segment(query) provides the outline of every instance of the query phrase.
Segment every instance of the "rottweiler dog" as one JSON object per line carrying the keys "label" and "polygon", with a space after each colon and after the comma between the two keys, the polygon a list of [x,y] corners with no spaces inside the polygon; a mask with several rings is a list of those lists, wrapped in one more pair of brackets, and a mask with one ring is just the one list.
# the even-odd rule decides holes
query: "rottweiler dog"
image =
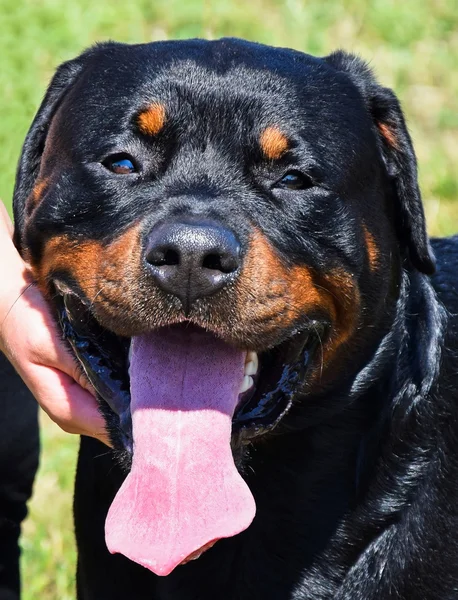
{"label": "rottweiler dog", "polygon": [[362,60],[340,51],[323,58],[234,39],[160,42],[140,45],[101,43],[58,68],[26,139],[18,169],[14,198],[15,242],[54,309],[64,337],[96,390],[113,444],[112,452],[94,439],[82,438],[77,472],[74,510],[78,553],[77,586],[79,600],[329,600],[425,600],[458,598],[458,394],[457,322],[458,238],[429,241],[418,185],[414,152],[399,103],[391,90],[381,87]]}

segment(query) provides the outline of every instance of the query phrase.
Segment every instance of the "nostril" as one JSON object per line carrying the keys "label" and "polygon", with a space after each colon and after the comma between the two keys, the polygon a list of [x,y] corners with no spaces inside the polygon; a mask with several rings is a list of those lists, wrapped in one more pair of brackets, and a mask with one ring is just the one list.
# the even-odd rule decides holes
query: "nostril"
{"label": "nostril", "polygon": [[218,254],[210,254],[205,256],[202,263],[202,267],[205,268],[213,270],[218,270],[222,271],[221,258]]}
{"label": "nostril", "polygon": [[148,252],[146,258],[147,262],[153,266],[176,266],[180,264],[180,256],[179,252],[173,249],[169,248],[168,249],[154,248]]}
{"label": "nostril", "polygon": [[202,262],[202,267],[207,269],[216,270],[221,272],[227,274],[231,273],[237,270],[238,266],[238,262],[235,257],[227,255],[214,253],[210,253],[205,255]]}
{"label": "nostril", "polygon": [[171,249],[167,249],[164,255],[164,265],[173,266],[179,265],[180,263],[180,257],[179,253],[175,250]]}

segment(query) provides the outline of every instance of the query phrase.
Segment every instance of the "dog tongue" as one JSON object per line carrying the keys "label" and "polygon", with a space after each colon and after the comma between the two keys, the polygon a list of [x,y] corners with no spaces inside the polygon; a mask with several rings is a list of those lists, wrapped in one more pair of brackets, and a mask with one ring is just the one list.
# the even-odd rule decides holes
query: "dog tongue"
{"label": "dog tongue", "polygon": [[132,468],[117,494],[108,513],[105,529],[107,547],[111,553],[120,553],[159,575],[167,575],[177,566],[221,538],[234,536],[248,527],[255,515],[254,497],[235,467],[230,446],[232,417],[238,400],[238,390],[243,377],[245,354],[231,347],[209,333],[196,328],[174,327],[132,338],[131,368],[131,408],[134,446]]}

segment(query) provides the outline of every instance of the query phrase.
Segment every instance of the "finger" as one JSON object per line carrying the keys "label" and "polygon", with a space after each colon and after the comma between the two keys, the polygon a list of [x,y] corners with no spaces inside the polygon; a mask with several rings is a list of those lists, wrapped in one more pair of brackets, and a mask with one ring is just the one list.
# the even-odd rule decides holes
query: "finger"
{"label": "finger", "polygon": [[[5,336],[8,340],[10,358],[15,363],[21,363],[27,360],[37,365],[54,367],[62,371],[71,377],[87,391],[95,397],[95,391],[68,346],[64,341],[47,303],[36,287],[29,287],[23,293],[13,307],[4,323],[4,328],[8,330]],[[24,328],[24,315],[26,315],[31,324],[29,328]],[[17,336],[16,331],[21,331],[21,336]]]}
{"label": "finger", "polygon": [[41,365],[32,365],[23,378],[28,386],[30,380],[41,382],[39,388],[34,385],[34,393],[39,403],[52,420],[58,424],[65,431],[97,438],[108,446],[112,446],[106,428],[105,420],[99,411],[97,400],[90,394],[79,386],[72,378],[59,370]]}

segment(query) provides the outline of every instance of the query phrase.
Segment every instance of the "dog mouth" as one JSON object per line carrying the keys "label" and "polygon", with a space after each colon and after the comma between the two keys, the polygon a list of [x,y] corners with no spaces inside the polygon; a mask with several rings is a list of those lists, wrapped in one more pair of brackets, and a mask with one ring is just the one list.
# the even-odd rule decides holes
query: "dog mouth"
{"label": "dog mouth", "polygon": [[[232,420],[232,440],[233,449],[244,445],[274,430],[288,412],[300,390],[318,345],[322,343],[325,326],[320,322],[310,321],[307,328],[295,332],[277,346],[263,352],[245,351],[243,378],[240,383],[238,402]],[[59,292],[56,298],[59,321],[64,337],[70,345],[82,368],[100,398],[118,418],[120,439],[112,441],[132,454],[132,423],[130,411],[131,396],[130,387],[130,370],[131,338],[119,336],[101,326],[85,302],[72,292]],[[193,328],[193,324],[186,322],[171,327]],[[169,328],[163,327],[164,332]]]}
{"label": "dog mouth", "polygon": [[302,386],[319,340],[320,325],[315,323],[289,337],[275,347],[258,354],[252,350],[236,348],[213,333],[190,322],[174,324],[128,338],[121,338],[100,325],[85,302],[73,293],[59,290],[57,297],[60,324],[64,335],[101,400],[118,419],[121,440],[113,440],[131,455],[131,469],[110,507],[105,530],[108,549],[113,553],[119,552],[159,575],[167,575],[177,566],[199,556],[219,539],[236,535],[247,528],[255,516],[255,500],[233,461],[236,451],[275,429],[288,412]]}

